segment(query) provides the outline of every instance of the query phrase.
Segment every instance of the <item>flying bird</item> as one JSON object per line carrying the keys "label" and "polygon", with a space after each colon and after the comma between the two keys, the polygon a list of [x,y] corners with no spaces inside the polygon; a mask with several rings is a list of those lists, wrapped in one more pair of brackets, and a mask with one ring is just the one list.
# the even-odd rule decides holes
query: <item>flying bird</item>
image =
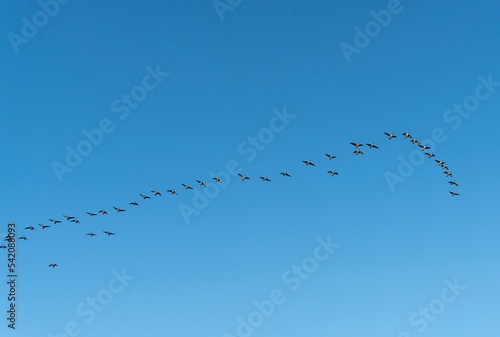
{"label": "flying bird", "polygon": [[260,179],[264,180],[262,181],[267,181],[271,182],[271,180],[266,177],[260,177]]}
{"label": "flying bird", "polygon": [[442,168],[446,170],[449,170],[448,166],[444,164],[440,166],[442,167]]}
{"label": "flying bird", "polygon": [[305,166],[312,165],[310,166],[315,166],[315,164],[314,164],[310,161],[301,161],[307,165]]}
{"label": "flying bird", "polygon": [[0,245],[0,249],[5,249],[8,247],[4,245],[2,245],[1,247]]}
{"label": "flying bird", "polygon": [[109,236],[112,235],[116,235],[114,233],[107,231],[102,231],[105,233]]}
{"label": "flying bird", "polygon": [[170,192],[172,194],[178,195],[176,191],[174,190],[167,190],[167,192]]}
{"label": "flying bird", "polygon": [[423,152],[425,149],[430,149],[430,147],[426,145],[423,145],[419,144],[418,146],[422,148]]}
{"label": "flying bird", "polygon": [[429,158],[435,157],[436,156],[432,153],[426,153],[424,154],[429,156]]}
{"label": "flying bird", "polygon": [[281,176],[286,176],[291,177],[291,175],[289,175],[286,171],[279,174],[283,175]]}
{"label": "flying bird", "polygon": [[372,148],[380,149],[372,143],[373,144],[367,144],[365,145],[369,146],[370,150]]}
{"label": "flying bird", "polygon": [[104,215],[108,215],[108,212],[104,210],[100,210],[99,213],[102,213]]}
{"label": "flying bird", "polygon": [[211,178],[217,182],[221,183],[221,179],[217,177],[213,177],[215,178]]}
{"label": "flying bird", "polygon": [[184,187],[186,188],[184,189],[193,189],[193,188],[185,184],[180,184]]}
{"label": "flying bird", "polygon": [[95,236],[97,236],[97,234],[95,234],[92,232],[86,234],[84,235],[88,235],[92,237]]}
{"label": "flying bird", "polygon": [[150,192],[154,193],[155,197],[157,195],[161,196],[161,193],[157,191],[153,190]]}
{"label": "flying bird", "polygon": [[199,184],[200,185],[206,187],[206,186],[203,181],[197,180],[196,180]]}
{"label": "flying bird", "polygon": [[450,181],[448,182],[452,185],[459,186],[455,181]]}
{"label": "flying bird", "polygon": [[118,213],[123,211],[127,211],[126,210],[115,207],[112,207],[116,210],[117,210]]}
{"label": "flying bird", "polygon": [[352,142],[350,144],[356,147],[356,149],[361,146],[364,146],[360,143],[356,143]]}
{"label": "flying bird", "polygon": [[36,230],[33,226],[27,226],[29,227],[25,227],[25,229]]}
{"label": "flying bird", "polygon": [[57,223],[61,223],[62,222],[57,220],[51,219],[48,220],[52,222],[55,224]]}
{"label": "flying bird", "polygon": [[437,165],[441,165],[439,166],[446,164],[444,161],[441,161],[436,159],[435,161],[439,164]]}
{"label": "flying bird", "polygon": [[97,214],[89,212],[85,212],[91,216],[96,216]]}
{"label": "flying bird", "polygon": [[406,133],[401,134],[406,138],[408,138],[412,139],[412,136],[408,133],[404,132]]}
{"label": "flying bird", "polygon": [[70,221],[68,220],[74,219],[74,217],[65,215],[62,216],[66,218],[66,220],[67,220]]}
{"label": "flying bird", "polygon": [[393,134],[387,133],[389,132],[385,132],[383,133],[389,137],[389,139],[396,138],[398,137]]}
{"label": "flying bird", "polygon": [[27,237],[23,236],[22,236],[17,239],[28,240]]}
{"label": "flying bird", "polygon": [[333,176],[336,175],[338,175],[338,172],[337,171],[333,171],[332,172],[331,170],[326,172],[329,173]]}
{"label": "flying bird", "polygon": [[448,171],[445,171],[442,173],[446,174],[447,177],[452,177],[452,173]]}
{"label": "flying bird", "polygon": [[71,222],[78,223],[79,223],[81,222],[77,219],[72,219]]}
{"label": "flying bird", "polygon": [[412,138],[411,143],[415,144],[415,143],[419,145],[422,144],[416,139],[417,138],[413,139]]}
{"label": "flying bird", "polygon": [[133,202],[129,203],[129,204],[137,206],[138,206],[140,205],[136,202]]}
{"label": "flying bird", "polygon": [[243,182],[245,179],[251,179],[247,176],[245,176],[239,173],[238,174],[242,179]]}
{"label": "flying bird", "polygon": [[139,194],[143,199],[150,199],[150,197],[145,195]]}
{"label": "flying bird", "polygon": [[360,154],[365,154],[363,152],[359,150],[355,150],[353,153],[357,155]]}
{"label": "flying bird", "polygon": [[40,224],[38,225],[41,226],[42,230],[43,229],[50,227],[51,226]]}
{"label": "flying bird", "polygon": [[461,195],[455,192],[450,191],[449,193],[453,195],[451,196],[456,196]]}
{"label": "flying bird", "polygon": [[56,264],[49,264],[48,268],[49,267],[50,267],[54,268],[59,266]]}
{"label": "flying bird", "polygon": [[336,158],[336,156],[328,154],[325,154],[330,160]]}

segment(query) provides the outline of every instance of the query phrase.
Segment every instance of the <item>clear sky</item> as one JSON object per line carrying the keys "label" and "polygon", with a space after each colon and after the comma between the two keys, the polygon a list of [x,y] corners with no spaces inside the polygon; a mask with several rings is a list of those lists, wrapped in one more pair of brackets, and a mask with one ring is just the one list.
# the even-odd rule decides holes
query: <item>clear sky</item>
{"label": "clear sky", "polygon": [[[17,237],[25,235],[29,241],[17,240],[16,332],[6,326],[8,284],[1,284],[1,336],[314,336],[318,337],[498,336],[500,331],[499,285],[500,281],[498,192],[500,77],[499,49],[500,5],[497,1],[248,1],[61,1],[3,1],[0,5],[2,79],[0,107],[2,113],[0,155],[2,166],[0,214],[0,234],[6,235],[8,222],[17,223]],[[429,145],[436,158],[422,158],[423,151],[401,135],[406,131]],[[375,143],[380,149],[361,148],[365,155],[354,156],[352,142]],[[454,176],[450,180],[433,159],[445,160]],[[7,250],[0,250],[0,267],[7,276]],[[81,223],[67,222],[62,215],[76,216]],[[88,216],[104,208],[110,215]],[[389,140],[384,132],[394,132],[398,138]],[[236,172],[250,176],[242,182]],[[306,166],[302,161],[311,160],[316,166]],[[154,197],[150,190],[157,190],[163,195]],[[118,215],[113,206],[127,210]],[[142,201],[139,192],[152,197]],[[195,188],[186,191],[181,182]],[[324,153],[338,156],[330,161]],[[287,170],[291,178],[278,175]],[[447,184],[454,178],[459,186]],[[211,179],[221,176],[222,184]],[[327,170],[340,172],[332,177]]]}

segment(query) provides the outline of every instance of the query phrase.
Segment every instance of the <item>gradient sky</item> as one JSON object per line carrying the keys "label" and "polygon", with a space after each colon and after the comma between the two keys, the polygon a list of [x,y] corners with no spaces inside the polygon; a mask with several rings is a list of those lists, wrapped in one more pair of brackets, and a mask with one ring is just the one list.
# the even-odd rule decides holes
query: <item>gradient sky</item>
{"label": "gradient sky", "polygon": [[[496,1],[400,1],[398,14],[347,61],[339,45],[355,43],[356,27],[362,30],[374,19],[370,12],[388,9],[388,1],[243,1],[219,16],[211,1],[73,1],[63,5],[35,35],[14,48],[10,41],[41,8],[37,1],[3,1],[0,8],[2,79],[0,159],[2,163],[0,233],[5,236],[8,222],[16,222],[18,235],[30,240],[18,242],[17,327],[15,334],[6,327],[7,284],[0,286],[2,336],[61,336],[69,322],[76,336],[237,336],[238,318],[246,319],[256,309],[252,302],[267,300],[275,288],[287,298],[249,336],[346,336],[498,336],[500,332],[499,284],[500,280],[498,188],[499,147],[496,143],[499,118],[500,86],[492,84],[490,93],[466,119],[453,110],[454,104],[471,103],[482,78],[500,82],[499,46],[500,4]],[[444,132],[446,140],[432,149],[438,159],[446,160],[459,186],[454,189],[433,159],[426,159],[391,189],[386,179],[417,147],[400,135],[407,131],[422,140],[431,137],[433,130]],[[195,193],[207,193],[196,185],[195,178],[208,182],[231,162],[252,179],[243,182],[234,175],[187,224],[179,208],[182,204],[192,207]],[[313,255],[319,239],[329,238],[341,245],[293,291],[281,276]],[[97,129],[102,122],[111,130],[61,181],[53,170],[54,161],[66,165],[67,151],[86,139],[81,131]],[[439,300],[447,282],[455,281],[468,287],[420,332],[410,315]],[[106,292],[110,281],[123,269],[134,277],[89,323],[90,314],[82,315],[87,299]],[[281,126],[273,116],[285,110],[294,117],[250,158],[249,138],[265,134],[270,125]],[[154,68],[170,73],[151,91],[139,91],[145,77]],[[122,98],[133,92],[148,94],[124,119]],[[353,156],[351,142],[375,142],[380,150],[363,149],[365,156]],[[157,188],[163,195],[142,201],[138,193],[148,194]],[[52,227],[28,232],[24,227],[41,223]],[[77,216],[81,224],[67,223],[62,214]],[[7,252],[2,250],[0,264],[6,276]],[[111,214],[91,217],[84,213],[102,209]],[[199,192],[182,190],[181,182],[192,185]],[[399,138],[388,141],[385,132],[395,132]],[[306,167],[301,160],[312,160],[317,167]],[[339,170],[339,176],[330,177],[326,170]],[[338,158],[329,161],[324,154],[333,152]],[[258,176],[268,176],[273,182],[261,182]],[[293,177],[281,177],[278,173],[287,170]],[[112,206],[127,209],[117,215]],[[49,218],[65,221],[53,226]],[[452,197],[448,191],[456,190],[461,196]],[[106,238],[103,229],[117,234]],[[166,193],[174,187],[180,195]],[[97,237],[83,235],[93,230]]]}

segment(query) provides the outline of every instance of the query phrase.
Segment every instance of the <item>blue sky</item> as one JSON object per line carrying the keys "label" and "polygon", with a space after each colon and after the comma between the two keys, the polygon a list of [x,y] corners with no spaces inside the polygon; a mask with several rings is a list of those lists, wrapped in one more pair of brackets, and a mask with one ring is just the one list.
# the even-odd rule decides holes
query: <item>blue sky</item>
{"label": "blue sky", "polygon": [[[39,14],[43,7],[33,0],[1,3],[2,113],[0,155],[3,168],[0,233],[6,235],[8,222],[17,223],[17,236],[26,235],[30,241],[17,243],[17,329],[13,333],[5,321],[7,284],[0,286],[2,301],[2,336],[48,336],[306,336],[497,336],[500,331],[498,300],[499,267],[498,150],[496,142],[500,96],[500,75],[498,38],[500,7],[497,1],[306,1],[298,2],[229,1],[70,1],[48,9],[53,15]],[[460,186],[452,189],[434,158],[420,161],[422,151],[401,136],[402,131],[432,143],[436,158],[446,161]],[[259,312],[253,301],[268,303],[272,297],[277,301],[269,317]],[[375,143],[380,150],[362,148],[364,155],[355,156],[350,142]],[[377,26],[373,12],[390,14],[390,23]],[[252,178],[245,181],[227,172],[229,167]],[[67,163],[68,151],[84,151],[80,156]],[[340,45],[358,48],[347,58]],[[294,265],[310,269],[301,280]],[[67,222],[62,214],[78,217],[80,224]],[[229,179],[218,185],[210,178],[227,175]],[[210,183],[211,192],[196,184],[196,179]],[[29,37],[34,18],[42,25]],[[367,46],[358,44],[369,26]],[[105,208],[110,215],[87,216]],[[52,225],[29,232],[25,226]],[[395,132],[398,138],[389,140],[383,132]],[[6,276],[7,252],[2,250],[4,270]],[[307,168],[301,161],[310,160],[317,166]],[[338,170],[339,176],[330,177],[326,170]],[[335,250],[321,242],[338,242]],[[261,182],[258,176],[268,176],[273,182]],[[180,183],[190,184],[196,190],[185,190]],[[83,135],[93,133],[94,145]],[[112,206],[127,210],[117,215]],[[329,162],[325,152],[338,156]],[[243,328],[253,318],[255,327]],[[86,301],[98,298],[94,308]],[[117,234],[105,237],[104,229]],[[287,170],[292,178],[278,175]],[[153,188],[163,195],[152,197]],[[139,192],[152,198],[143,201]],[[48,219],[62,220],[53,226]],[[166,193],[174,187],[178,195]]]}

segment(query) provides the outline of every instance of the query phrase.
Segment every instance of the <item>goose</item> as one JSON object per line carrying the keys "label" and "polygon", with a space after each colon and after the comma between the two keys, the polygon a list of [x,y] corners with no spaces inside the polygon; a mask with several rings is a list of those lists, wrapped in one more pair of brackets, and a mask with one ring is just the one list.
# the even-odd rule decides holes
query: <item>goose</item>
{"label": "goose", "polygon": [[336,158],[336,156],[328,154],[325,154],[330,160]]}
{"label": "goose", "polygon": [[354,151],[353,153],[357,155],[360,154],[364,154],[362,151],[358,150]]}
{"label": "goose", "polygon": [[441,165],[442,168],[446,170],[449,170],[448,166],[443,164],[444,165]]}
{"label": "goose", "polygon": [[417,138],[413,139],[412,138],[411,143],[415,144],[415,143],[419,145],[422,144],[416,139]]}
{"label": "goose", "polygon": [[373,144],[375,143],[370,143],[372,144],[367,144],[365,145],[369,146],[370,150],[371,148],[380,149],[375,145]]}
{"label": "goose", "polygon": [[5,249],[8,247],[4,245],[1,245],[0,247],[1,249]]}
{"label": "goose", "polygon": [[27,226],[29,227],[25,227],[25,229],[36,230],[33,226]]}
{"label": "goose", "polygon": [[145,195],[139,194],[143,199],[150,199],[150,197]]}
{"label": "goose", "polygon": [[200,185],[206,187],[206,186],[203,181],[197,180],[196,180],[199,184]]}
{"label": "goose", "polygon": [[105,233],[109,236],[112,235],[116,235],[114,233],[107,231],[102,231]]}
{"label": "goose", "polygon": [[23,236],[22,236],[17,239],[28,240],[27,237]]}
{"label": "goose", "polygon": [[387,132],[385,132],[383,133],[389,137],[389,140],[393,138],[397,138],[398,137],[393,134],[395,133],[391,134]]}
{"label": "goose", "polygon": [[251,179],[247,176],[245,176],[239,173],[237,174],[242,178],[242,182],[243,181],[247,179]]}
{"label": "goose", "polygon": [[97,214],[89,212],[85,212],[91,216],[96,216]]}
{"label": "goose", "polygon": [[264,180],[262,181],[267,181],[271,182],[271,180],[266,177],[260,177],[260,179]]}
{"label": "goose", "polygon": [[136,202],[133,202],[129,203],[129,204],[137,206],[138,206],[140,205]]}
{"label": "goose", "polygon": [[95,236],[97,236],[97,234],[95,234],[92,232],[86,234],[84,235],[88,235],[92,237]]}
{"label": "goose", "polygon": [[436,156],[432,153],[426,153],[424,154],[429,156],[429,158],[435,157]]}
{"label": "goose", "polygon": [[337,171],[333,171],[332,172],[331,170],[326,172],[329,173],[333,176],[336,175],[338,175],[338,172]]}
{"label": "goose", "polygon": [[404,132],[406,133],[401,134],[406,138],[408,138],[412,139],[412,136],[408,133]]}
{"label": "goose", "polygon": [[311,166],[315,166],[315,164],[314,164],[310,161],[304,161],[302,162],[306,164],[306,166],[311,165]]}
{"label": "goose", "polygon": [[38,225],[41,226],[42,230],[43,229],[50,227],[51,226],[40,224]]}
{"label": "goose", "polygon": [[455,181],[450,181],[448,182],[452,185],[459,186]]}
{"label": "goose", "polygon": [[291,175],[290,175],[285,171],[286,172],[279,173],[283,176],[291,177]]}
{"label": "goose", "polygon": [[188,189],[193,189],[193,188],[185,184],[180,184],[184,187],[185,187],[186,191]]}
{"label": "goose", "polygon": [[72,221],[70,222],[79,223],[81,222],[77,219],[73,219],[74,220],[70,220]]}
{"label": "goose", "polygon": [[418,146],[422,148],[422,152],[423,151],[427,149],[430,149],[430,147],[426,145],[423,145],[419,144]]}
{"label": "goose", "polygon": [[48,268],[49,267],[50,267],[54,268],[59,266],[56,264],[49,264]]}
{"label": "goose", "polygon": [[362,146],[364,145],[360,143],[356,143],[352,142],[350,144],[356,147],[356,149],[361,146]]}
{"label": "goose", "polygon": [[68,219],[68,221],[75,218],[70,216],[64,215],[62,216],[66,218],[67,221]]}
{"label": "goose", "polygon": [[211,178],[217,182],[221,183],[221,179],[217,177],[213,177],[215,178]]}
{"label": "goose", "polygon": [[173,190],[168,190],[166,191],[172,194],[178,195],[176,191],[172,189]]}
{"label": "goose", "polygon": [[108,212],[104,210],[101,210],[98,212],[104,215],[108,215]]}
{"label": "goose", "polygon": [[448,171],[445,171],[442,173],[446,174],[447,177],[452,177],[452,173]]}
{"label": "goose", "polygon": [[115,207],[112,207],[116,210],[117,210],[118,213],[123,211],[127,211],[126,210]]}
{"label": "goose", "polygon": [[150,192],[154,193],[155,197],[157,195],[161,196],[161,193],[157,191],[153,190]]}
{"label": "goose", "polygon": [[456,196],[461,195],[455,192],[450,191],[449,193],[453,195],[451,196]]}
{"label": "goose", "polygon": [[54,223],[55,224],[60,223],[62,222],[57,220],[51,219],[48,220]]}

